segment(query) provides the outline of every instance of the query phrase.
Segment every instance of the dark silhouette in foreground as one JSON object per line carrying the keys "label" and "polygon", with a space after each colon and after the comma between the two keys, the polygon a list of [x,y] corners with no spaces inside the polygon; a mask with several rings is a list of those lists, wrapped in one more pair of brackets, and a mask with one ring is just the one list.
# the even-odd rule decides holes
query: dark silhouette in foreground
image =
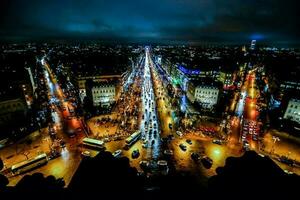
{"label": "dark silhouette in foreground", "polygon": [[[226,163],[224,167],[216,168],[217,175],[210,178],[208,186],[209,190],[209,193],[213,193],[217,197],[235,198],[238,194],[240,198],[259,198],[263,196],[270,198],[271,197],[277,198],[280,196],[285,197],[297,195],[297,188],[300,181],[300,177],[296,175],[288,175],[268,157],[262,157],[252,151],[248,151],[243,156],[238,158],[232,157],[227,158]],[[213,191],[219,191],[216,193]]]}
{"label": "dark silhouette in foreground", "polygon": [[148,177],[147,176],[138,174],[135,168],[130,167],[128,158],[115,158],[108,152],[102,152],[94,158],[84,158],[78,169],[74,175],[68,187],[64,188],[64,182],[60,179],[56,179],[52,176],[45,177],[41,174],[26,175],[15,187],[5,187],[6,194],[22,195],[24,193],[33,193],[32,198],[42,196],[49,197],[63,197],[66,199],[88,199],[89,196],[95,199],[117,198],[128,199],[150,199],[166,196],[169,198],[188,198],[192,196],[200,197],[205,196],[213,199],[223,197],[234,199],[253,197],[260,197],[265,196],[269,198],[282,196],[287,197],[296,194],[298,185],[300,182],[299,176],[286,174],[270,159],[266,157],[262,158],[254,152],[246,152],[241,158],[228,158],[225,166],[217,169],[217,175],[212,177],[207,181],[202,177],[186,172],[171,170],[168,175],[156,175]]}

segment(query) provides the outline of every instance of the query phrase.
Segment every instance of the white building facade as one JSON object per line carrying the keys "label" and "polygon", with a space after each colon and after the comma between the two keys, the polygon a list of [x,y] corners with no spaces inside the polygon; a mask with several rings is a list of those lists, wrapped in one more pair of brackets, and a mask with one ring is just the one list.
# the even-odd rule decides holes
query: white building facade
{"label": "white building facade", "polygon": [[296,122],[300,124],[300,100],[296,99],[291,99],[288,104],[287,108],[284,115],[284,119],[291,119],[291,120]]}
{"label": "white building facade", "polygon": [[115,102],[116,92],[116,86],[113,84],[102,84],[100,83],[92,87],[91,92],[92,92],[93,104],[95,106],[109,106],[113,103]]}
{"label": "white building facade", "polygon": [[195,88],[194,99],[194,100],[200,103],[204,108],[209,108],[207,109],[213,108],[213,106],[217,104],[218,100],[219,93],[219,89],[217,87],[209,86],[198,86]]}

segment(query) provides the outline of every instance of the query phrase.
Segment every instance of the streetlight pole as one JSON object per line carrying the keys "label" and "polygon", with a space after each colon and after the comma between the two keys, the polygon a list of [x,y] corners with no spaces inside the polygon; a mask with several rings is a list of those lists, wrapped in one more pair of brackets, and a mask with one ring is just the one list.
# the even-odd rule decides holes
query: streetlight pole
{"label": "streetlight pole", "polygon": [[272,136],[273,143],[271,151],[271,154],[273,154],[275,150],[275,146],[276,142],[280,141],[280,138],[275,136]]}

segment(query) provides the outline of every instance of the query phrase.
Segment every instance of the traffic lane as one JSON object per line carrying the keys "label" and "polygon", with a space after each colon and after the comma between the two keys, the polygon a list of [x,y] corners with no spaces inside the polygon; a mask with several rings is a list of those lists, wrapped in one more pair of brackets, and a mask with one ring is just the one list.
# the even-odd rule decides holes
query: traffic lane
{"label": "traffic lane", "polygon": [[[150,155],[148,154],[152,154],[153,149],[149,146],[148,148],[144,148],[142,147],[143,141],[141,140],[139,140],[131,146],[128,150],[124,150],[123,148],[125,145],[125,140],[122,140],[118,141],[113,141],[105,143],[106,151],[108,151],[112,153],[119,149],[122,150],[121,158],[123,155],[129,159],[130,166],[134,167],[138,170],[141,171],[140,164],[139,166],[140,161],[145,160],[152,160],[152,158],[148,156]],[[134,150],[139,150],[139,152],[140,154],[138,158],[132,158],[132,154]],[[88,150],[91,151],[93,150]]]}
{"label": "traffic lane", "polygon": [[169,129],[169,124],[172,124],[171,126],[173,126],[172,118],[171,119],[170,113],[171,115],[170,108],[166,103],[167,99],[163,90],[159,85],[159,83],[157,80],[157,76],[155,76],[154,86],[155,90],[156,99],[158,111],[159,117],[160,117],[162,134],[164,136],[168,135],[171,131],[170,127]]}
{"label": "traffic lane", "polygon": [[67,124],[67,128],[68,130],[77,134],[82,133],[84,133],[83,130],[82,124],[81,123],[80,118],[71,117],[73,118],[65,120],[64,124],[65,123]]}
{"label": "traffic lane", "polygon": [[[174,157],[176,164],[176,168],[179,170],[188,170],[192,172],[199,172],[199,171],[207,177],[211,176],[216,175],[215,171],[217,167],[221,167],[225,165],[226,159],[227,158],[232,156],[237,157],[241,156],[243,154],[241,150],[236,148],[233,149],[224,144],[222,145],[214,144],[209,140],[197,139],[194,137],[189,136],[185,136],[182,138],[177,138],[172,141],[170,146],[174,153]],[[193,152],[205,155],[212,159],[213,161],[212,167],[210,169],[206,169],[200,162],[196,163],[191,158],[191,154]],[[183,144],[187,147],[187,151],[183,151],[178,145]],[[191,139],[192,143],[191,145],[186,142],[186,139]]]}
{"label": "traffic lane", "polygon": [[230,112],[234,112],[235,109],[238,102],[239,98],[238,99],[239,93],[238,92],[234,92],[234,96],[232,100],[231,101],[230,107],[229,110]]}
{"label": "traffic lane", "polygon": [[[149,123],[146,125],[148,126],[147,133],[148,144],[151,144],[151,153],[148,154],[150,158],[157,159],[160,154],[160,140],[159,131],[160,133],[158,126],[159,126],[157,112],[157,103],[155,100],[155,89],[152,84],[151,80],[153,80],[153,75],[152,70],[149,69],[149,65],[145,65],[145,72],[149,72],[149,75],[147,75],[144,83],[146,84],[146,89],[147,87],[149,91],[148,95],[149,93],[148,99],[150,99],[149,104],[147,101],[147,106],[149,113],[148,117]],[[150,108],[152,113],[150,115]],[[158,134],[153,134],[156,132]],[[152,142],[154,142],[153,146]]]}
{"label": "traffic lane", "polygon": [[250,120],[254,120],[255,122],[257,118],[259,114],[259,113],[256,108],[256,104],[257,100],[256,99],[246,98],[246,101],[244,111],[245,111],[244,114],[244,118]]}

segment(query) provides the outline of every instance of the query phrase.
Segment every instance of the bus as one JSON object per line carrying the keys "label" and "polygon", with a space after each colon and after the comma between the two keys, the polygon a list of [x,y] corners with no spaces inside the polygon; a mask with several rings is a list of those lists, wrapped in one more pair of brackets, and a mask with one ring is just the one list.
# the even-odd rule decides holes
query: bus
{"label": "bus", "polygon": [[11,172],[15,175],[28,171],[39,166],[41,166],[47,163],[48,161],[48,159],[46,153],[42,153],[36,157],[22,162],[16,164],[11,167]]}
{"label": "bus", "polygon": [[141,135],[141,131],[137,131],[135,132],[131,135],[125,140],[127,148],[128,147],[129,147],[133,145],[140,137]]}
{"label": "bus", "polygon": [[102,150],[106,147],[104,147],[104,142],[101,140],[100,140],[89,138],[85,137],[87,138],[84,138],[82,142],[83,146],[84,146],[88,148],[93,148],[95,149]]}

